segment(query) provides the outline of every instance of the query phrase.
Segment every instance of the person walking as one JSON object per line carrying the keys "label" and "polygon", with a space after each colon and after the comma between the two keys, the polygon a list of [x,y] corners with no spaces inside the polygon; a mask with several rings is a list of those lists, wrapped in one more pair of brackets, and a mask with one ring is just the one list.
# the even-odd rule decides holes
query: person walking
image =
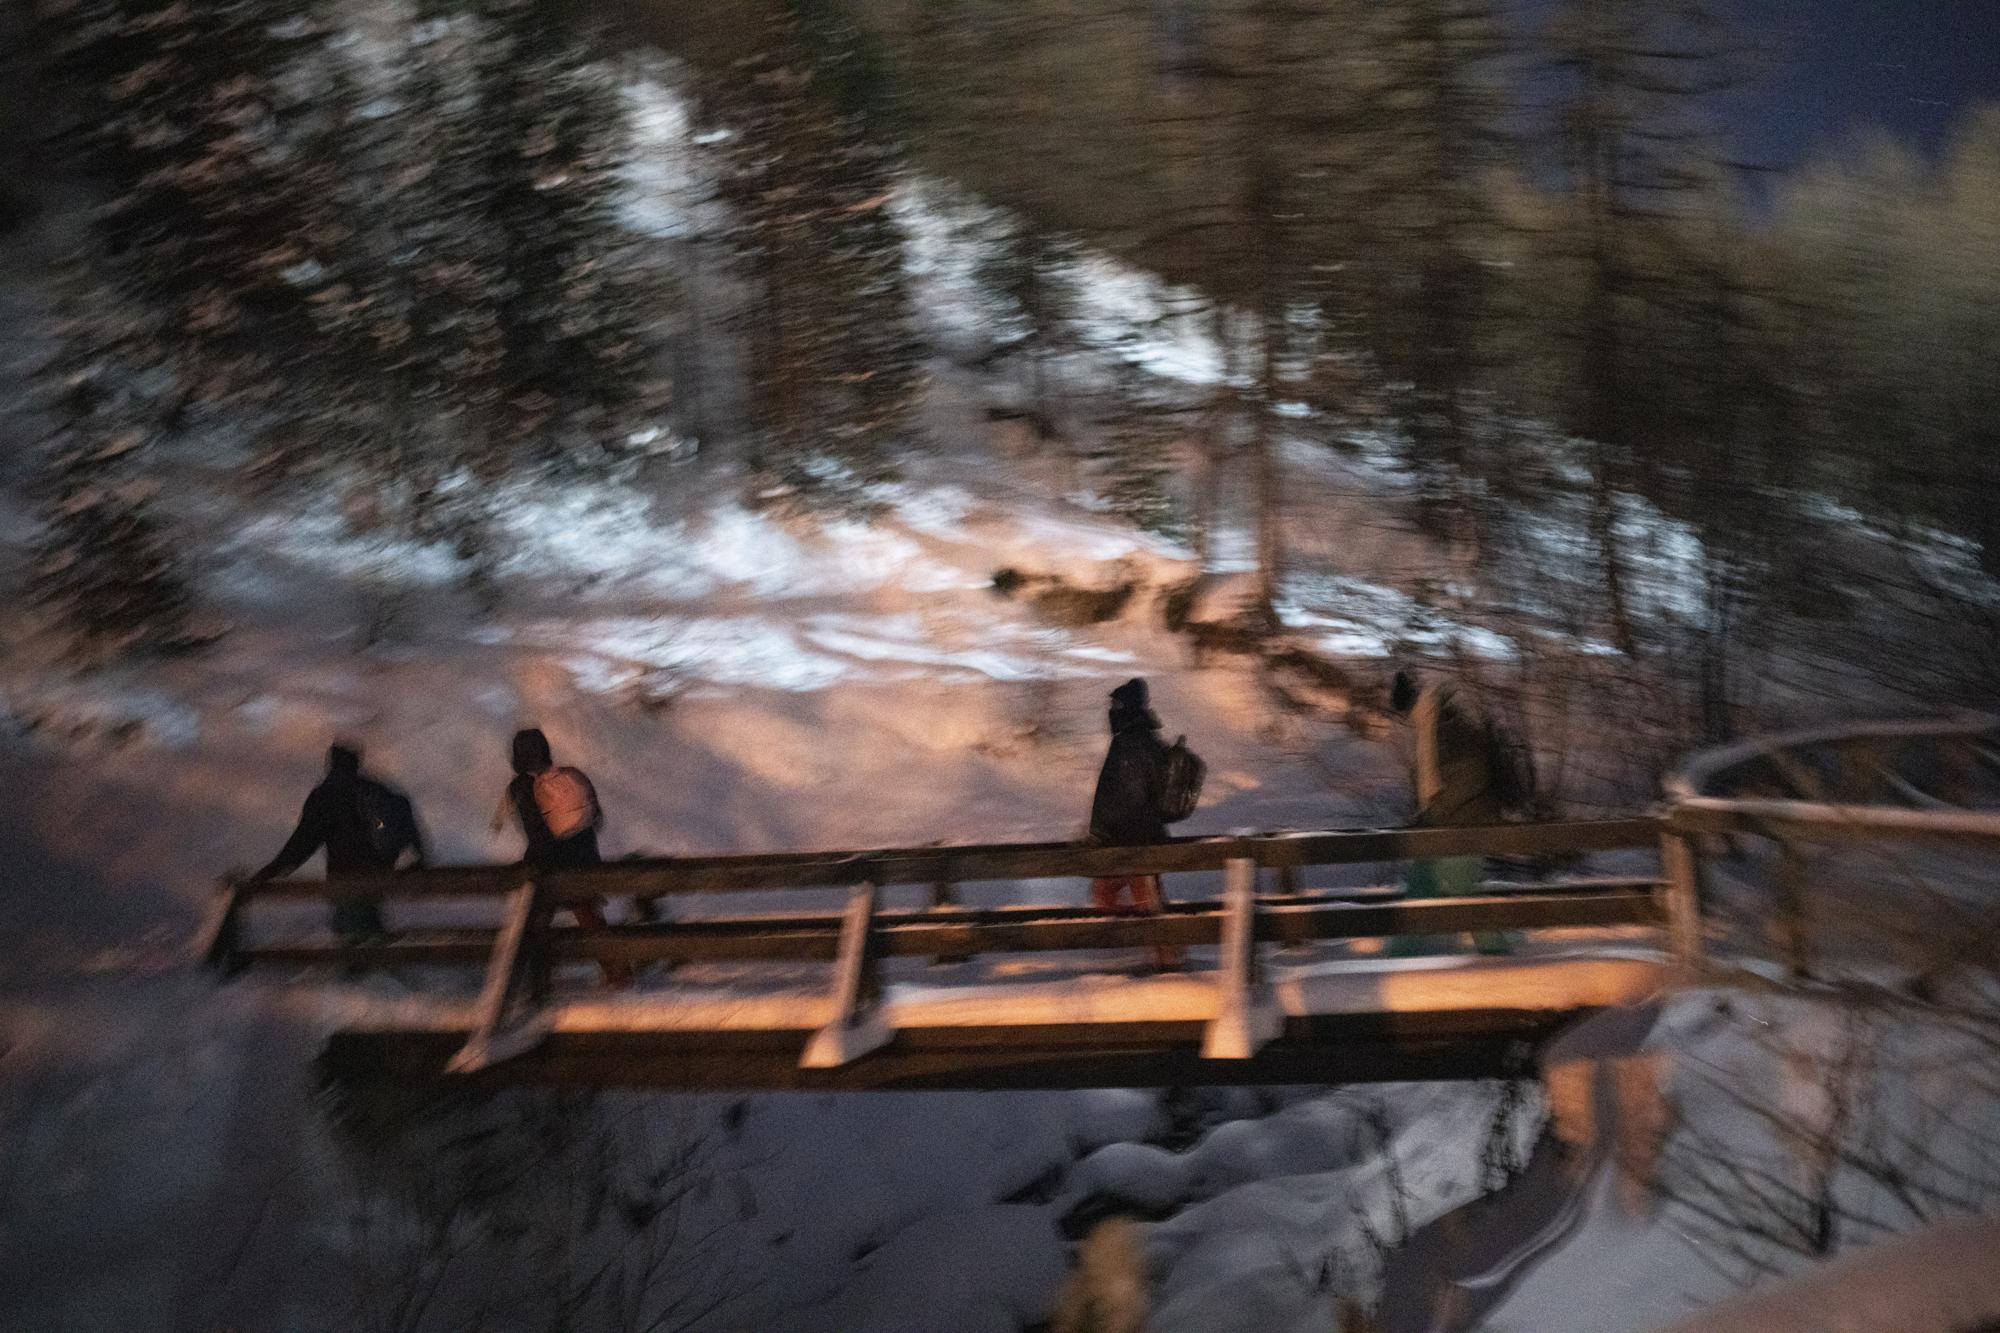
{"label": "person walking", "polygon": [[[1409,722],[1414,753],[1415,826],[1426,828],[1497,825],[1521,799],[1513,789],[1513,774],[1505,739],[1496,726],[1476,712],[1447,681],[1420,683],[1412,671],[1398,670],[1391,683],[1391,712]],[[1405,895],[1414,898],[1462,897],[1472,894],[1481,880],[1486,858],[1470,855],[1414,861],[1405,877]],[[1389,952],[1402,957],[1430,952],[1438,942],[1426,936],[1396,936]],[[1474,932],[1474,944],[1480,953],[1509,953],[1512,947],[1503,931]]]}
{"label": "person walking", "polygon": [[[1112,738],[1094,790],[1087,841],[1100,846],[1145,846],[1167,841],[1167,745],[1160,736],[1161,722],[1150,708],[1149,689],[1143,678],[1132,678],[1111,692],[1108,720]],[[1158,874],[1125,874],[1092,878],[1090,889],[1094,908],[1109,913],[1163,914],[1165,906]],[[1183,959],[1179,949],[1163,945],[1152,948],[1153,964],[1162,970],[1176,969]]]}
{"label": "person walking", "polygon": [[[538,727],[519,730],[512,738],[510,759],[513,774],[491,824],[496,834],[504,827],[510,812],[525,838],[524,863],[537,870],[581,869],[602,864],[598,836],[603,820],[595,789],[586,775],[574,767],[556,766],[547,737]],[[599,929],[607,924],[600,900],[586,899],[566,903],[579,926]],[[609,984],[629,984],[634,973],[628,963],[603,964],[604,980]]]}
{"label": "person walking", "polygon": [[[407,853],[410,868],[422,867],[428,855],[412,803],[404,793],[362,772],[360,745],[339,740],[328,748],[326,775],[305,798],[295,829],[275,857],[250,877],[251,884],[291,875],[323,848],[328,881],[388,874],[398,869]],[[336,901],[331,914],[331,928],[344,944],[359,944],[387,937],[378,899],[359,898]]]}

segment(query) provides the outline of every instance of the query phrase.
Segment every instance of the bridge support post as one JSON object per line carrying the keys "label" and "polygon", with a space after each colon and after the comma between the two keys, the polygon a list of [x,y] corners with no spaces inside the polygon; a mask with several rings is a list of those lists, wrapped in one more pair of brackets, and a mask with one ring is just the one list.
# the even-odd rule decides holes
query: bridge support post
{"label": "bridge support post", "polygon": [[532,880],[516,888],[508,898],[505,919],[489,960],[486,978],[478,1001],[477,1022],[465,1045],[447,1062],[446,1073],[470,1074],[529,1050],[548,1034],[547,1016],[535,1011],[509,1029],[504,1028],[509,999],[526,971],[524,964],[531,952],[527,938],[538,908],[539,888]]}
{"label": "bridge support post", "polygon": [[800,1061],[800,1068],[817,1069],[840,1067],[887,1044],[895,1034],[883,1019],[880,1008],[881,989],[872,924],[877,904],[877,887],[865,881],[852,889],[843,921],[836,964],[834,1016],[808,1040]]}
{"label": "bridge support post", "polygon": [[[942,910],[959,906],[958,898],[953,882],[947,879],[938,879],[931,884],[929,907],[933,910]],[[941,953],[931,958],[931,966],[942,966],[970,961],[972,955],[968,953]]]}
{"label": "bridge support post", "polygon": [[[1276,919],[1280,922],[1279,953],[1291,959],[1296,959],[1309,955],[1316,940],[1308,926],[1289,917],[1282,916]],[[1300,895],[1299,868],[1295,865],[1287,864],[1276,867],[1276,893],[1281,898],[1295,898]]]}
{"label": "bridge support post", "polygon": [[1671,954],[1677,978],[1686,982],[1697,975],[1702,967],[1703,951],[1699,862],[1694,841],[1689,835],[1668,829],[1661,836],[1661,858],[1664,881],[1663,891]]}
{"label": "bridge support post", "polygon": [[1222,931],[1217,1013],[1205,1031],[1201,1055],[1206,1059],[1247,1060],[1279,1033],[1282,1023],[1273,999],[1257,974],[1255,919],[1257,866],[1251,858],[1230,859],[1225,869],[1225,905]]}

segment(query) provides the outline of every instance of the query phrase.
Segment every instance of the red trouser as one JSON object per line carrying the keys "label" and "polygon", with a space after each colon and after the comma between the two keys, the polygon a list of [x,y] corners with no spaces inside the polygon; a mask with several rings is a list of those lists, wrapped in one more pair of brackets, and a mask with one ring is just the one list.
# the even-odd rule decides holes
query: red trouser
{"label": "red trouser", "polygon": [[[1162,914],[1164,907],[1159,876],[1154,874],[1095,877],[1090,884],[1093,907],[1101,911],[1112,914]],[[1155,946],[1152,951],[1155,964],[1163,968],[1177,966],[1181,960],[1181,950],[1168,946]],[[1129,896],[1129,906],[1120,900]]]}
{"label": "red trouser", "polygon": [[[608,923],[603,911],[601,900],[592,899],[575,901],[564,904],[564,908],[570,912],[579,926],[586,928],[604,928]],[[619,962],[602,964],[601,969],[605,983],[613,985],[629,985],[634,978],[634,970],[630,964]],[[548,917],[544,917],[541,924],[546,924]]]}

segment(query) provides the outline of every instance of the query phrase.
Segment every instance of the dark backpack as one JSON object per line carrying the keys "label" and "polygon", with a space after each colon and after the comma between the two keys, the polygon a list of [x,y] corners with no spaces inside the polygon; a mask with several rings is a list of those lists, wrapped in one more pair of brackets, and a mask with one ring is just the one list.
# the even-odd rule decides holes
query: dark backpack
{"label": "dark backpack", "polygon": [[365,838],[372,852],[385,863],[393,865],[402,852],[416,846],[418,841],[413,808],[407,797],[379,783],[363,780],[357,785],[357,812]]}
{"label": "dark backpack", "polygon": [[1161,816],[1165,823],[1175,823],[1190,817],[1198,806],[1206,771],[1205,762],[1188,747],[1184,734],[1165,750],[1162,762],[1164,774]]}

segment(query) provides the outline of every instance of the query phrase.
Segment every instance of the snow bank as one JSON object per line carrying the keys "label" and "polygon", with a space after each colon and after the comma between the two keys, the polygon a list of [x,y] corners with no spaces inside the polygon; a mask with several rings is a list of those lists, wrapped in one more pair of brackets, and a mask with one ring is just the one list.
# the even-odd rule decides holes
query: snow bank
{"label": "snow bank", "polygon": [[[1076,267],[1074,324],[1079,341],[1159,377],[1192,386],[1210,386],[1222,380],[1225,359],[1205,325],[1206,300],[1191,289],[1172,285],[1100,252],[1084,250]],[[964,235],[984,221],[1005,220],[1003,211],[957,194],[941,184],[912,173],[891,203],[891,213],[905,234],[905,264],[925,317],[938,333],[986,336],[994,322],[978,281],[979,251]]]}
{"label": "snow bank", "polygon": [[1978,1222],[1935,1227],[1860,1251],[1674,1325],[1666,1333],[1893,1333],[1968,1333],[2000,1323],[2000,1223]]}
{"label": "snow bank", "polygon": [[[1606,1145],[1629,1136],[1617,1117],[1665,1110],[1667,1119],[1640,1132],[1664,1132],[1635,1194],[1615,1153],[1598,1153],[1582,1190],[1585,1218],[1559,1247],[1542,1257],[1486,1315],[1484,1327],[1643,1333],[1685,1316],[1675,1333],[1748,1329],[1963,1333],[1962,1308],[1990,1318],[2000,1291],[1984,1277],[1991,1264],[1929,1258],[1992,1250],[1991,1226],[1945,1230],[1941,1240],[1887,1241],[1900,1231],[1990,1207],[2000,1195],[1988,1138],[2000,1105],[1995,1098],[1990,1037],[1913,1007],[1860,1007],[1834,997],[1694,991],[1666,1003],[1631,1068],[1653,1082],[1656,1098],[1594,1095],[1595,1140]],[[1833,1220],[1823,1243],[1860,1248],[1825,1269],[1812,1268],[1813,1220],[1820,1208]],[[1742,1288],[1803,1271],[1800,1281],[1783,1280],[1732,1306]],[[1713,1317],[1688,1315],[1715,1304]]]}
{"label": "snow bank", "polygon": [[[1495,1085],[1394,1086],[1334,1095],[1304,1128],[1282,1114],[1252,1127],[1240,1146],[1226,1143],[1192,1170],[1170,1179],[1199,1195],[1266,1153],[1301,1170],[1233,1185],[1147,1229],[1155,1276],[1153,1313],[1147,1327],[1162,1333],[1319,1333],[1338,1324],[1343,1307],[1369,1308],[1377,1296],[1385,1253],[1418,1228],[1484,1193],[1481,1148],[1501,1100]],[[1522,1153],[1535,1132],[1534,1117],[1523,1116],[1504,1131],[1511,1151]],[[1275,1134],[1265,1143],[1264,1123],[1308,1132],[1300,1139]],[[1170,1180],[1155,1178],[1154,1188],[1163,1193]]]}
{"label": "snow bank", "polygon": [[1348,658],[1382,658],[1409,651],[1435,655],[1463,655],[1480,659],[1506,661],[1519,655],[1513,642],[1487,629],[1463,623],[1405,593],[1378,583],[1338,575],[1295,573],[1286,577],[1275,609],[1282,623],[1301,632],[1323,654]]}

